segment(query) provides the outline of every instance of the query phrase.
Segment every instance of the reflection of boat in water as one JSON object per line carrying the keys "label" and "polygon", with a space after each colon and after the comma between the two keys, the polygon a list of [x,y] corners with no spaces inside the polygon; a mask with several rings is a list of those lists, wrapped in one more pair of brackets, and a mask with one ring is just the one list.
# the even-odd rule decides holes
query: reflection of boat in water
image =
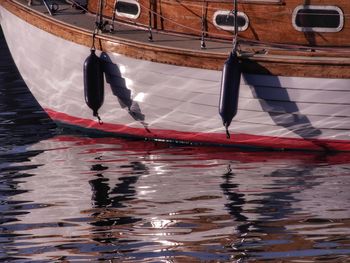
{"label": "reflection of boat in water", "polygon": [[[226,149],[223,153],[212,147],[171,147],[167,144],[124,140],[112,138],[82,138],[70,136],[59,136],[32,146],[33,151],[46,150],[29,160],[36,169],[31,169],[31,177],[21,179],[18,189],[19,193],[11,197],[18,203],[28,203],[10,226],[5,226],[23,237],[13,244],[21,251],[23,239],[35,237],[36,244],[26,249],[34,252],[31,258],[57,258],[61,256],[90,259],[111,259],[137,262],[148,259],[181,262],[181,259],[198,261],[208,259],[224,261],[247,257],[256,258],[276,255],[271,252],[284,252],[282,259],[289,251],[310,249],[315,254],[322,252],[312,247],[335,238],[341,241],[331,241],[339,247],[328,249],[327,256],[343,246],[342,234],[337,231],[349,225],[347,214],[349,210],[348,197],[338,200],[339,209],[336,214],[330,213],[328,219],[323,212],[332,211],[334,204],[324,189],[326,185],[334,184],[333,177],[324,175],[331,169],[334,174],[341,177],[342,184],[338,184],[338,191],[346,190],[350,176],[343,175],[348,166],[350,154],[329,155],[306,153],[287,153],[273,152],[268,155],[263,152],[241,152]],[[310,229],[317,230],[318,234],[313,241]],[[309,197],[317,193],[317,201]],[[323,203],[322,209],[318,209],[319,202]]]}
{"label": "reflection of boat in water", "polygon": [[[1,0],[1,24],[15,61],[31,92],[54,120],[85,128],[125,135],[158,139],[215,144],[242,145],[263,147],[322,150],[349,150],[349,93],[348,89],[350,76],[349,27],[345,20],[350,10],[349,3],[344,0],[326,4],[322,1],[311,2],[270,0],[258,1],[239,1],[237,10],[230,1],[182,1],[90,0],[87,4],[88,13],[83,13],[66,2],[45,0],[41,2],[20,0]],[[91,47],[96,48],[97,60],[101,63],[106,82],[103,105],[103,93],[101,89],[95,94],[87,92],[86,97],[95,114],[99,114],[105,124],[100,125],[86,105],[84,99],[83,65]],[[222,90],[229,90],[230,97],[222,93],[220,104],[220,110],[224,123],[229,124],[235,113],[236,103],[238,99],[238,112],[229,129],[232,136],[228,140],[217,109],[219,104],[221,73],[225,60],[232,49],[239,56],[227,68]],[[85,87],[101,87],[100,76],[101,70],[96,69],[96,78],[90,76],[86,78]],[[233,30],[238,34],[236,47],[232,47]],[[232,89],[239,90],[239,99]],[[237,73],[231,68],[242,68]],[[74,6],[80,5],[73,0]],[[233,81],[234,71],[237,76]]]}

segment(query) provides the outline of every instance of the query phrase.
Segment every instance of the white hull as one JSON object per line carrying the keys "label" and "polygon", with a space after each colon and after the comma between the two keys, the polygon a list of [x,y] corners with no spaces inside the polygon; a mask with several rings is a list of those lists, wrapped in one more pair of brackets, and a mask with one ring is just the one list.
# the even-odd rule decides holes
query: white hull
{"label": "white hull", "polygon": [[[254,146],[278,146],[279,141],[272,145],[263,141],[279,139],[293,139],[286,144],[292,145],[294,140],[324,140],[328,142],[346,143],[350,141],[350,100],[350,79],[329,79],[290,77],[278,77],[259,75],[242,75],[238,113],[230,127],[233,140],[226,139],[225,130],[218,112],[218,106],[221,75],[220,71],[176,66],[135,59],[112,53],[98,53],[105,62],[105,101],[99,112],[104,124],[99,125],[84,101],[83,74],[83,62],[90,53],[89,48],[60,38],[28,24],[0,6],[1,25],[14,60],[23,78],[31,91],[43,108],[47,110],[54,119],[72,124],[114,132],[141,136],[153,138],[198,141],[223,144],[246,144]],[[311,148],[309,142],[300,148]],[[66,114],[64,119],[60,119],[61,114]],[[113,95],[112,88],[118,93]],[[289,146],[280,145],[281,148]]]}

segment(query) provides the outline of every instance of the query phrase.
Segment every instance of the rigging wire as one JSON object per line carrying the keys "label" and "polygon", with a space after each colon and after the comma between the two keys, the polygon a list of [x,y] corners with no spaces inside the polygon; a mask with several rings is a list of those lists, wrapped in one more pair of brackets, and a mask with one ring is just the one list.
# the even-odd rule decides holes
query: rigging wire
{"label": "rigging wire", "polygon": [[66,2],[70,3],[78,7],[84,11],[84,12],[89,13],[90,13],[88,9],[84,6],[82,5],[78,2],[74,0],[66,0]]}
{"label": "rigging wire", "polygon": [[[204,0],[203,1],[202,8],[201,25],[201,29],[202,33],[201,34],[201,49],[205,49],[206,47],[205,38],[206,32],[207,30],[205,29],[207,25],[207,18],[206,20],[207,14],[207,8],[204,7],[208,7],[205,5],[206,1]],[[204,10],[205,8],[205,12]]]}
{"label": "rigging wire", "polygon": [[[227,38],[230,34],[224,34],[220,33],[210,32],[204,28],[199,29],[185,25],[165,16],[143,5],[142,3],[138,2],[142,8],[161,19],[179,27],[192,31],[193,33],[197,33],[201,35],[205,34],[206,36],[210,35],[212,39],[216,37],[221,38]],[[306,51],[310,49],[310,46],[294,44],[283,44],[267,42],[242,38],[237,36],[237,40],[242,44],[244,43],[249,44],[260,46],[260,47],[269,46],[269,49],[278,50],[295,50]],[[350,52],[350,51],[344,50],[344,48],[330,47],[311,47],[316,51],[323,51],[327,52],[329,51]],[[191,4],[186,4],[186,6],[190,6],[197,7],[203,9],[203,3],[208,3],[213,2],[204,0],[201,5]],[[78,6],[83,10],[89,13],[91,12],[74,0],[67,0],[72,2]],[[223,10],[218,8],[213,8],[206,5],[205,7],[205,11],[210,10]],[[100,12],[98,11],[96,14],[96,23],[98,23],[98,17]],[[113,9],[116,7],[109,5],[107,2],[105,5]],[[173,1],[167,0],[163,2],[174,2],[179,3],[177,0]],[[95,35],[92,35],[94,39],[98,31],[95,27]],[[202,17],[199,16],[202,21],[203,19],[203,14]],[[115,21],[121,22],[119,19]],[[346,14],[343,16],[350,16]],[[234,34],[235,30],[231,33]],[[310,15],[316,15],[315,13]],[[136,23],[133,21],[134,25]]]}
{"label": "rigging wire", "polygon": [[[185,7],[192,7],[201,8],[202,4],[188,3],[190,1],[186,1]],[[176,3],[180,5],[185,5],[180,3],[182,1],[176,0],[162,0],[162,3]],[[282,13],[288,14],[293,14],[294,11],[295,10],[287,7],[284,7],[286,11]],[[222,10],[222,8],[212,7],[207,6],[207,9],[210,10],[216,10],[214,11]],[[218,3],[222,4],[223,2],[224,1],[213,1],[203,0],[207,3]],[[269,15],[271,13],[267,13],[261,12],[260,14],[263,16]],[[350,13],[343,13],[343,16],[350,16]],[[326,13],[327,16],[328,15],[336,15],[333,13]],[[247,2],[243,2],[243,4],[253,4],[246,1]],[[229,0],[223,3],[231,3]],[[257,4],[256,1],[251,1],[255,4]],[[279,11],[279,16],[282,12],[279,9]],[[200,3],[202,1],[192,1],[194,2],[198,2]],[[311,14],[314,15],[320,15],[318,14]],[[322,13],[322,15],[325,14],[325,13]],[[281,5],[277,5],[275,6],[279,6]],[[263,10],[266,8],[262,9]]]}
{"label": "rigging wire", "polygon": [[237,0],[234,0],[234,9],[233,13],[234,17],[234,30],[233,47],[233,52],[235,52],[237,51],[238,39],[238,8]]}

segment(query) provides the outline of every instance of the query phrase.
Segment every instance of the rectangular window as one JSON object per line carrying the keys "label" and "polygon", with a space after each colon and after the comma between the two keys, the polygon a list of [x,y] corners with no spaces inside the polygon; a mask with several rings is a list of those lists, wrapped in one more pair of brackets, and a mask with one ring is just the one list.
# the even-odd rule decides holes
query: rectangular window
{"label": "rectangular window", "polygon": [[302,5],[297,7],[296,7],[293,13],[293,25],[296,30],[303,32],[339,32],[343,27],[344,19],[342,10],[338,7],[334,6],[322,6]]}

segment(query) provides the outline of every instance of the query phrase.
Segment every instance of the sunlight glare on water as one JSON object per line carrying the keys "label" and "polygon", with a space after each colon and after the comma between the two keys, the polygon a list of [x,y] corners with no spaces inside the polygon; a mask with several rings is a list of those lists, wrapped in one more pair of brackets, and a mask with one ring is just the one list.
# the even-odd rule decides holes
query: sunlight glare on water
{"label": "sunlight glare on water", "polygon": [[85,260],[112,259],[127,262],[196,262],[204,261],[231,262],[253,259],[277,260],[286,259],[292,262],[302,258],[310,262],[315,259],[332,260],[349,259],[350,252],[349,209],[349,154],[326,156],[313,154],[287,153],[244,152],[214,148],[173,146],[167,144],[107,138],[89,138],[70,135],[59,135],[50,139],[44,140],[27,147],[28,158],[20,162],[15,161],[2,170],[1,191],[9,194],[1,196],[2,210],[2,252],[8,259],[23,258],[34,260]]}
{"label": "sunlight glare on water", "polygon": [[156,142],[137,141],[114,138],[94,138],[56,128],[36,102],[20,77],[12,61],[5,43],[1,37],[0,49],[0,262],[231,262],[350,262],[350,153],[333,154],[296,152],[258,152],[224,148],[182,146]]}

